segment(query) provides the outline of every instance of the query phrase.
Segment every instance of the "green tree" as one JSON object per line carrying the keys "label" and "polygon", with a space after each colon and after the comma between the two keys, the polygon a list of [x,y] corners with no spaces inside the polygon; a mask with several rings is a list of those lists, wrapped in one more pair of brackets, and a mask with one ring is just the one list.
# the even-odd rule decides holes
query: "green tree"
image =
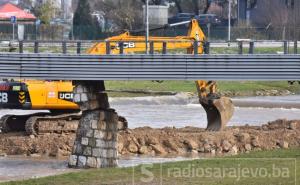
{"label": "green tree", "polygon": [[96,39],[99,35],[101,31],[101,29],[98,22],[96,18],[92,16],[89,1],[87,0],[79,0],[74,16],[73,22],[74,30],[74,37],[77,39]]}
{"label": "green tree", "polygon": [[43,3],[40,3],[33,7],[33,11],[36,16],[40,19],[43,24],[50,24],[51,19],[55,17],[55,12],[56,14],[57,9],[53,4],[51,0],[48,0]]}

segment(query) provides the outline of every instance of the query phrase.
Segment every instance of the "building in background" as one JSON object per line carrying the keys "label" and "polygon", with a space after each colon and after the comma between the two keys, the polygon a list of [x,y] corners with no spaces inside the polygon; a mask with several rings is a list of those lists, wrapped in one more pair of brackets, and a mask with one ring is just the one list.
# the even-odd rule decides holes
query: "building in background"
{"label": "building in background", "polygon": [[[169,6],[163,5],[149,5],[149,25],[154,27],[157,26],[161,26],[167,24],[168,24],[168,17]],[[144,20],[145,18],[145,6],[143,6],[143,10]]]}
{"label": "building in background", "polygon": [[[17,38],[19,40],[23,40],[26,35],[26,27],[34,25],[36,18],[34,15],[29,12],[25,10],[23,10],[16,5],[9,2],[1,5],[0,6],[0,39],[13,39]],[[11,20],[13,16],[15,19],[14,23]]]}
{"label": "building in background", "polygon": [[19,0],[0,0],[0,4],[4,4],[9,2],[10,3],[17,5],[19,4]]}

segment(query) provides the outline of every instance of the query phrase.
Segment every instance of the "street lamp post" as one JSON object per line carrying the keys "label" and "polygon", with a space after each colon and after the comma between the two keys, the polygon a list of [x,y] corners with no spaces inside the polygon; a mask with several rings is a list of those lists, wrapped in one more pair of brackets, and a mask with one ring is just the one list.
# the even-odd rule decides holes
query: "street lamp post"
{"label": "street lamp post", "polygon": [[228,10],[228,43],[230,46],[231,36],[231,0],[227,0],[229,1],[228,4],[229,4],[228,7],[229,5]]}
{"label": "street lamp post", "polygon": [[146,28],[145,33],[146,31],[145,40],[146,50],[146,54],[149,54],[148,41],[149,43],[149,0],[146,0],[145,15],[145,30]]}

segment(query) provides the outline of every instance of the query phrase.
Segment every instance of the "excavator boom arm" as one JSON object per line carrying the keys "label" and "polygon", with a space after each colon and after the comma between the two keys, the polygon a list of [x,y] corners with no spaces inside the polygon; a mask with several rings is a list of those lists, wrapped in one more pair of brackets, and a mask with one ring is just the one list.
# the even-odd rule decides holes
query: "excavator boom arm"
{"label": "excavator boom arm", "polygon": [[[198,54],[203,54],[204,50],[203,49],[204,43],[206,39],[205,35],[199,25],[197,20],[193,19],[194,20],[188,21],[190,24],[187,36],[167,37],[149,37],[149,42],[153,42],[153,51],[163,51],[163,43],[167,44],[167,50],[183,49],[187,49],[187,53],[193,53],[194,45],[195,41],[199,42],[198,45]],[[145,36],[132,36],[129,32],[125,32],[125,33],[112,37],[106,39],[105,42],[100,42],[93,45],[87,52],[88,54],[103,55],[107,54],[106,47],[106,42],[109,42],[110,46],[110,54],[120,54],[120,46],[119,46],[122,41],[123,45],[123,52],[126,54],[132,54],[146,51]]]}

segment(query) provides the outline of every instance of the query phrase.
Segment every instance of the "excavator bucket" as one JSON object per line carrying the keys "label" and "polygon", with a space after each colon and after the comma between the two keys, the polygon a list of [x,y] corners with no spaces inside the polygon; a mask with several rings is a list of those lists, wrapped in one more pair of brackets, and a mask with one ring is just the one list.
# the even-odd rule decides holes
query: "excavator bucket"
{"label": "excavator bucket", "polygon": [[207,114],[207,118],[208,124],[206,129],[209,131],[220,131],[224,129],[231,118],[232,118],[234,110],[234,106],[230,98],[224,97],[215,98],[215,97],[209,98],[211,97],[207,97],[203,99],[199,99],[200,104],[202,105],[205,110]]}

